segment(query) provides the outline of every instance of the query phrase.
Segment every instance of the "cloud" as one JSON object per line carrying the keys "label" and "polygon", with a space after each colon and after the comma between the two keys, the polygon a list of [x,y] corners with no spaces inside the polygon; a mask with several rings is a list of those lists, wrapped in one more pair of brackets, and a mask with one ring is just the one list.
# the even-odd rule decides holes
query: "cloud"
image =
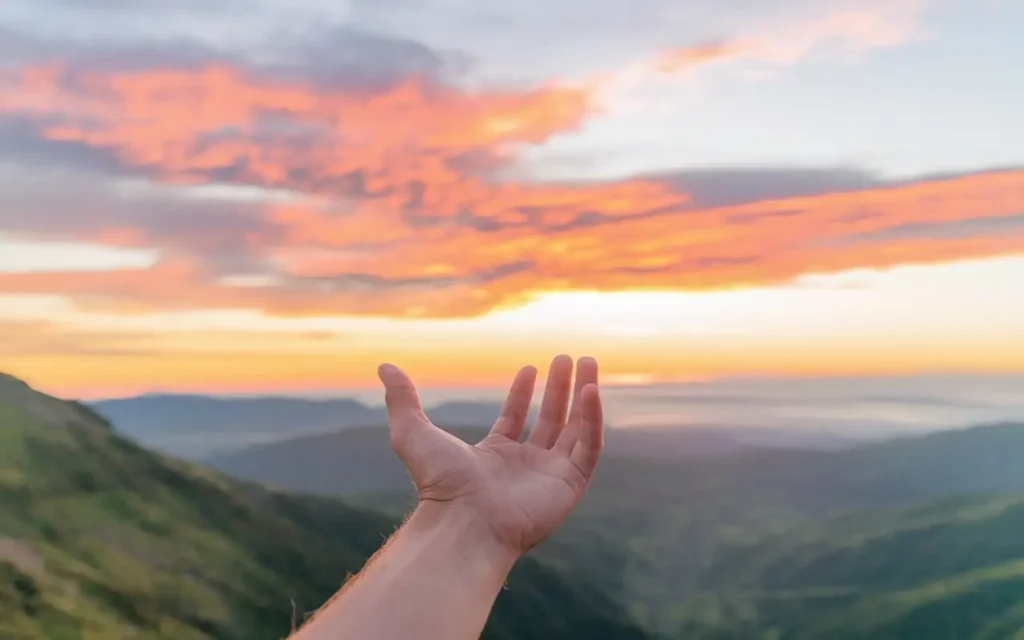
{"label": "cloud", "polygon": [[733,58],[753,51],[753,45],[745,42],[713,41],[704,44],[665,51],[658,55],[655,62],[657,70],[664,73],[677,73],[716,60]]}
{"label": "cloud", "polygon": [[463,52],[433,49],[413,39],[364,31],[352,26],[328,24],[314,25],[299,31],[286,31],[274,34],[272,40],[256,51],[248,43],[226,40],[208,42],[188,34],[159,37],[121,35],[113,40],[87,35],[42,33],[5,27],[0,21],[0,69],[58,64],[71,71],[112,72],[136,72],[154,69],[198,70],[210,66],[230,67],[256,78],[302,81],[324,87],[385,87],[413,78],[439,83],[459,78],[472,66],[472,59]]}
{"label": "cloud", "polygon": [[952,239],[982,236],[998,236],[1002,234],[1019,235],[1024,229],[1024,213],[1017,215],[1009,215],[985,217],[949,222],[915,222],[863,233],[850,235],[840,239],[839,244],[854,244],[869,241],[880,241],[948,238]]}
{"label": "cloud", "polygon": [[0,108],[10,115],[34,122],[38,135],[52,141],[77,144],[114,155],[128,168],[150,171],[168,179],[187,181],[215,179],[336,192],[381,193],[397,184],[457,180],[453,165],[475,152],[492,157],[508,145],[541,143],[552,135],[572,130],[587,114],[587,92],[557,85],[530,91],[491,91],[469,94],[414,78],[380,91],[318,89],[302,83],[255,78],[231,67],[211,66],[198,71],[162,70],[144,73],[110,73],[75,72],[56,65],[7,73],[0,94]]}
{"label": "cloud", "polygon": [[428,42],[449,42],[493,66],[533,77],[603,73],[628,61],[652,61],[655,69],[689,70],[697,57],[719,60],[744,58],[785,65],[812,54],[847,56],[869,50],[894,46],[920,36],[922,18],[934,2],[921,0],[766,0],[760,2],[704,0],[682,3],[665,0],[607,0],[598,6],[581,0],[565,0],[558,3],[530,0],[509,4],[482,3],[465,0],[351,0],[347,18],[371,28],[428,38]]}
{"label": "cloud", "polygon": [[[194,197],[190,191],[110,178],[53,167],[0,167],[0,228],[26,242],[63,243],[74,242],[115,249],[156,249],[163,259],[181,259],[203,265],[203,270],[212,277],[245,266],[257,269],[259,245],[281,241],[286,230],[278,228],[257,203]],[[45,244],[39,253],[45,253]]]}
{"label": "cloud", "polygon": [[[33,3],[39,10],[75,10],[91,13],[120,13],[142,9],[138,3],[133,0],[37,0]],[[144,11],[173,11],[186,10],[190,12],[214,11],[215,12],[237,10],[246,6],[246,2],[242,0],[149,0],[144,7]]]}
{"label": "cloud", "polygon": [[[860,267],[886,267],[907,263],[928,263],[975,256],[1019,252],[1024,248],[1024,227],[1016,214],[1024,204],[1024,172],[1012,171],[968,176],[928,183],[885,185],[853,191],[774,199],[724,207],[700,208],[682,204],[644,215],[611,217],[561,230],[528,225],[504,228],[501,232],[467,230],[457,234],[412,234],[374,254],[354,254],[344,251],[311,259],[296,250],[293,271],[306,274],[374,268],[390,277],[400,278],[432,270],[465,273],[517,256],[531,256],[531,270],[495,284],[487,291],[489,304],[496,289],[504,288],[509,302],[533,290],[572,289],[686,288],[693,289],[747,286],[785,281],[807,272],[828,272]],[[947,225],[947,230],[960,225],[959,234],[926,232],[910,236],[904,231],[914,224]],[[962,222],[998,216],[1008,219],[996,232]],[[467,296],[463,312],[485,311]],[[885,231],[902,230],[892,238],[884,238]]]}
{"label": "cloud", "polygon": [[537,290],[710,289],[787,282],[808,273],[946,261],[971,257],[1017,253],[1024,249],[1024,222],[1018,213],[1024,205],[1024,171],[1007,171],[907,184],[882,184],[856,190],[756,200],[749,203],[704,208],[689,204],[641,215],[597,218],[560,229],[540,229],[535,222],[484,230],[467,225],[416,227],[401,223],[401,212],[382,210],[357,222],[310,210],[269,207],[266,212],[288,232],[265,247],[262,277],[230,281],[210,275],[218,253],[196,252],[191,260],[166,260],[148,270],[0,275],[0,290],[10,292],[68,294],[86,308],[123,311],[151,311],[155,309],[252,308],[275,314],[366,313],[406,316],[472,315],[520,301]]}
{"label": "cloud", "polygon": [[[635,46],[627,55],[605,42],[589,44],[588,51],[594,51],[599,59],[606,50],[633,62],[623,65],[620,60],[587,74],[599,102],[613,113],[650,114],[659,101],[655,92],[673,85],[685,87],[690,93],[694,87],[688,83],[693,72],[704,72],[727,63],[743,72],[753,72],[746,77],[762,77],[810,58],[856,59],[873,50],[891,48],[911,42],[922,37],[921,20],[928,6],[927,0],[828,0],[811,4],[784,0],[761,3],[760,9],[769,8],[767,15],[745,5],[741,15],[731,13],[730,4],[716,3],[713,10],[695,8],[695,15],[686,15],[687,21],[703,26],[704,31],[692,31],[682,26],[660,37],[654,35],[645,39],[647,45],[656,41],[661,45],[652,52],[649,47]],[[662,28],[680,17],[669,11],[662,20]],[[675,111],[679,104],[669,104],[665,108]]]}
{"label": "cloud", "polygon": [[814,53],[823,52],[851,57],[873,49],[889,48],[907,43],[920,35],[919,21],[927,5],[924,0],[892,0],[884,2],[822,2],[815,12],[783,13],[783,18],[762,22],[737,29],[730,36],[663,50],[649,63],[653,70],[665,74],[679,74],[713,62],[743,60],[782,65],[793,64]]}
{"label": "cloud", "polygon": [[[530,87],[486,85],[471,87],[449,80],[460,66],[432,47],[410,40],[329,25],[323,38],[282,42],[273,56],[259,59],[207,44],[122,43],[90,58],[90,42],[68,42],[50,52],[38,33],[4,45],[32,63],[0,68],[0,158],[16,164],[17,179],[0,174],[0,227],[39,243],[72,240],[159,252],[152,268],[0,274],[0,292],[68,295],[84,308],[137,312],[161,309],[247,308],[285,315],[328,313],[440,316],[480,314],[547,290],[706,289],[788,282],[805,274],[1013,253],[1024,250],[1024,170],[1010,169],[889,184],[861,170],[757,167],[684,171],[606,181],[546,182],[507,179],[529,148],[575,132],[602,113],[595,85],[589,81],[549,81]],[[793,41],[796,52],[831,39],[884,47],[898,38],[851,8],[844,19],[822,20]],[[703,40],[705,44],[669,49],[645,63],[673,73],[718,59],[763,54],[756,39]]]}
{"label": "cloud", "polygon": [[770,167],[697,168],[697,169],[648,176],[649,179],[662,180],[689,194],[695,205],[704,208],[718,207],[801,196],[821,195],[835,192],[860,190],[883,185],[881,180],[864,170],[848,168]]}
{"label": "cloud", "polygon": [[93,333],[76,330],[55,323],[29,320],[8,321],[0,319],[0,332],[5,336],[12,336],[17,339],[0,341],[0,356],[11,358],[22,356],[43,357],[51,356],[108,357],[137,357],[153,355],[156,351],[139,344],[140,336],[123,335],[110,333]]}
{"label": "cloud", "polygon": [[[71,316],[55,320],[30,318],[0,318],[0,334],[17,338],[0,342],[0,357],[15,359],[25,357],[34,359],[67,358],[139,359],[145,361],[158,357],[176,357],[213,352],[226,355],[272,354],[278,351],[320,353],[325,348],[346,344],[347,335],[334,330],[304,330],[300,325],[254,328],[235,318],[222,319],[222,323],[189,322],[187,314],[178,314],[173,323],[146,322],[132,322],[133,318],[90,317],[72,312]],[[0,306],[6,301],[0,295]]]}
{"label": "cloud", "polygon": [[824,5],[825,11],[807,16],[803,19],[780,24],[758,37],[759,43],[750,47],[758,58],[775,63],[792,63],[816,51],[823,49],[849,56],[868,50],[888,48],[904,44],[921,36],[920,21],[929,4],[926,0],[892,0],[873,2],[840,2]]}
{"label": "cloud", "polygon": [[43,0],[27,4],[0,4],[0,26],[6,25],[13,30],[31,34],[45,34],[73,40],[84,38],[117,46],[127,41],[164,41],[181,37],[195,38],[205,43],[242,45],[282,34],[290,29],[337,24],[337,19],[344,15],[343,3],[307,3],[284,0],[156,0],[141,3],[124,0]]}
{"label": "cloud", "polygon": [[[695,54],[743,56],[787,64],[815,51],[847,53],[895,45],[918,36],[920,19],[931,3],[925,0],[771,0],[755,3],[702,0],[681,5],[670,0],[608,0],[599,7],[578,0],[555,3],[532,0],[503,4],[443,0],[350,0],[331,4],[315,0],[192,0],[137,3],[124,0],[45,0],[16,7],[0,6],[0,61],[25,60],[27,50],[51,60],[60,51],[65,59],[88,59],[131,64],[133,52],[142,60],[199,58],[247,68],[303,61],[300,66],[338,64],[353,73],[394,63],[393,55],[436,72],[439,64],[447,74],[461,75],[476,60],[499,72],[536,80],[557,75],[579,77],[622,65],[624,61],[654,59],[666,69],[689,68]],[[361,52],[355,65],[347,59],[354,52]]]}

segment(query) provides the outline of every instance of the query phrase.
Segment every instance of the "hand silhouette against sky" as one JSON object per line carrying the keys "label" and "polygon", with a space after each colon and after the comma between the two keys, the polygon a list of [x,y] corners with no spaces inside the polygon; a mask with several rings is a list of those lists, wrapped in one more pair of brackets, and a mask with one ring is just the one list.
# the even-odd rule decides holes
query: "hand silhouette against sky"
{"label": "hand silhouette against sky", "polygon": [[597,384],[598,368],[594,358],[581,358],[577,365],[573,391],[573,360],[563,354],[552,361],[537,422],[521,442],[537,376],[535,367],[525,367],[517,373],[499,418],[483,440],[472,446],[432,424],[423,411],[416,388],[408,376],[394,365],[382,365],[378,373],[385,387],[392,445],[411,475],[421,503],[434,503],[467,509],[488,525],[498,542],[521,554],[552,534],[582,498],[591,480],[603,443],[603,413]]}

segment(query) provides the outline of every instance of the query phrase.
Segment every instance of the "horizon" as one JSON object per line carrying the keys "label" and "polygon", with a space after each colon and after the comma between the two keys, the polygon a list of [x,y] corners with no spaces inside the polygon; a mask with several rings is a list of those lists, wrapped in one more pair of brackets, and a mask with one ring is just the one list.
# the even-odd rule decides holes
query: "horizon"
{"label": "horizon", "polygon": [[1024,212],[1024,90],[1010,61],[1024,53],[1013,25],[1024,22],[1021,3],[956,0],[777,0],[739,8],[712,2],[614,1],[598,10],[578,3],[342,2],[267,0],[240,17],[229,0],[195,4],[43,3],[0,7],[0,336],[0,365],[57,393],[91,398],[160,389],[210,393],[374,387],[377,363],[393,361],[428,388],[502,388],[523,363],[543,369],[555,353],[596,356],[608,383],[776,377],[1024,374],[1024,288]]}
{"label": "horizon", "polygon": [[[810,375],[735,374],[701,378],[686,377],[657,379],[643,379],[627,376],[622,379],[602,379],[601,388],[605,390],[625,390],[674,388],[725,387],[738,384],[809,383],[837,384],[887,382],[912,384],[956,381],[989,382],[1024,381],[1024,372],[972,372],[951,370],[901,373]],[[316,388],[289,388],[285,386],[268,386],[261,388],[220,389],[203,387],[155,387],[141,386],[121,393],[76,393],[72,390],[53,387],[44,380],[30,378],[9,370],[0,370],[0,375],[5,375],[53,396],[90,402],[133,399],[147,396],[231,398],[336,399],[375,398],[380,396],[379,404],[383,405],[383,390],[375,376],[369,376],[364,384]],[[500,385],[482,385],[478,386],[452,384],[448,385],[416,385],[423,396],[462,398],[504,398],[508,388]],[[538,370],[537,391],[541,390],[546,382],[542,365]]]}
{"label": "horizon", "polygon": [[[812,378],[736,378],[707,381],[630,385],[608,385],[603,392],[608,425],[619,428],[642,428],[761,429],[833,436],[856,440],[870,440],[992,424],[1024,422],[1024,399],[1018,391],[1024,386],[1024,375],[933,375]],[[150,399],[212,398],[222,400],[289,400],[312,401],[354,400],[371,409],[383,410],[383,395],[380,389],[334,389],[313,393],[280,392],[237,394],[158,393],[108,398],[77,398],[90,404]],[[506,392],[505,388],[443,389],[427,387],[420,390],[426,411],[451,403],[470,403],[500,406]],[[539,399],[535,396],[533,404],[536,410]]]}

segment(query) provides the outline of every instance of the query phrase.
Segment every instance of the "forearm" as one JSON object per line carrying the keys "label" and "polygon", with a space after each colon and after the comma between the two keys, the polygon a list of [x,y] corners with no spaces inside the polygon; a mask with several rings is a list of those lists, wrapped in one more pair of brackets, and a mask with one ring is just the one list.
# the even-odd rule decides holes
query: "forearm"
{"label": "forearm", "polygon": [[427,502],[421,504],[381,551],[306,625],[293,636],[293,640],[377,639],[410,638],[454,640],[478,638],[485,624],[492,605],[517,557],[516,553],[498,542],[480,519],[465,507]]}

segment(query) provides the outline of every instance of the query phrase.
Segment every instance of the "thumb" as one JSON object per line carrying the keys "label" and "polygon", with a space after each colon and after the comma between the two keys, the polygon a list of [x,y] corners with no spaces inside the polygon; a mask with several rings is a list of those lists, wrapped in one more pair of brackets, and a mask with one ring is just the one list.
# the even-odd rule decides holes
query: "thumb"
{"label": "thumb", "polygon": [[378,369],[378,375],[385,389],[385,401],[388,411],[391,440],[394,447],[398,449],[410,430],[428,421],[423,411],[417,390],[411,379],[399,368],[391,364],[382,364]]}

